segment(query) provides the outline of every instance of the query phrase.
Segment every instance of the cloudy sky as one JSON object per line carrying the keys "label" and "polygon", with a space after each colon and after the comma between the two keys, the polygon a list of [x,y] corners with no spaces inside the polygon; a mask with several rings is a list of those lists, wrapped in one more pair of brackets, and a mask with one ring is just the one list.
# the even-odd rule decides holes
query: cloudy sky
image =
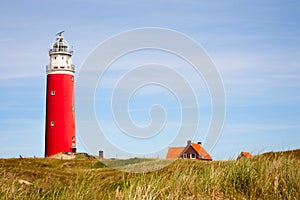
{"label": "cloudy sky", "polygon": [[[235,156],[241,151],[248,151],[254,153],[300,148],[300,41],[300,4],[296,1],[253,1],[249,2],[235,1],[216,1],[212,2],[204,1],[135,1],[114,1],[109,3],[91,0],[83,1],[13,1],[2,1],[0,9],[0,57],[0,157],[37,156],[42,157],[44,153],[45,84],[45,67],[49,61],[48,51],[55,39],[55,34],[62,30],[66,31],[64,35],[74,51],[73,61],[78,76],[81,67],[90,54],[100,43],[117,34],[132,29],[147,27],[160,27],[174,30],[189,36],[203,47],[215,64],[223,80],[226,93],[226,117],[221,137],[211,152],[212,157],[216,159],[227,159]],[[104,89],[99,86],[96,91],[95,109],[99,120],[107,120],[107,130],[114,131],[110,124],[114,122],[109,119],[107,105],[111,103],[100,98],[112,92],[109,82],[115,79],[123,67],[152,62],[161,62],[177,68],[185,68],[186,63],[164,52],[146,51],[136,53],[113,64],[118,70],[108,72],[103,81],[107,83]],[[147,87],[129,101],[131,119],[141,126],[148,124],[147,111],[151,104],[159,103],[166,106],[166,112],[172,112],[168,116],[178,116],[178,106],[173,96],[156,87]],[[199,129],[194,138],[195,141],[204,140],[211,114],[209,94],[202,81],[198,87],[193,86],[198,98],[200,117]],[[192,73],[182,69],[181,73],[186,74],[191,82],[198,83]],[[78,151],[88,151],[84,143],[78,139]],[[166,119],[177,126],[177,121],[171,117]],[[186,141],[182,141],[181,145],[185,145]],[[171,134],[167,131],[163,134]]]}

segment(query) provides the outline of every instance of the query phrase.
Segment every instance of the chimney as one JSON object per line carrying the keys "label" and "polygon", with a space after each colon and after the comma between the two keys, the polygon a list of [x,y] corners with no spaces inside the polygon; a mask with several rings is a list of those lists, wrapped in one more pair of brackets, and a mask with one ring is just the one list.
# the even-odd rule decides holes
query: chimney
{"label": "chimney", "polygon": [[104,157],[104,155],[102,154],[104,154],[102,150],[99,150],[99,159],[103,159]]}
{"label": "chimney", "polygon": [[198,141],[200,142],[197,142],[197,144],[202,145],[202,142]]}
{"label": "chimney", "polygon": [[187,140],[187,145],[191,145],[191,140]]}

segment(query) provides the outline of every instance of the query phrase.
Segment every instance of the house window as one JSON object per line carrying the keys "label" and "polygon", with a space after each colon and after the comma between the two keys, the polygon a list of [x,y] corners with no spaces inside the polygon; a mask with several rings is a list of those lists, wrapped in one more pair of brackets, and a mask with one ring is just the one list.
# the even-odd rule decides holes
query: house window
{"label": "house window", "polygon": [[195,153],[191,153],[190,155],[190,159],[196,159],[196,154]]}
{"label": "house window", "polygon": [[51,93],[52,96],[55,95],[55,90],[52,90]]}
{"label": "house window", "polygon": [[75,136],[72,136],[72,140],[74,143],[75,139]]}
{"label": "house window", "polygon": [[51,121],[51,126],[54,126],[54,121]]}
{"label": "house window", "polygon": [[73,81],[74,80],[74,76],[71,76],[71,80]]}
{"label": "house window", "polygon": [[184,160],[185,159],[187,158],[187,154],[185,152],[183,155]]}
{"label": "house window", "polygon": [[73,107],[72,105],[72,111],[76,110],[75,109],[74,105]]}

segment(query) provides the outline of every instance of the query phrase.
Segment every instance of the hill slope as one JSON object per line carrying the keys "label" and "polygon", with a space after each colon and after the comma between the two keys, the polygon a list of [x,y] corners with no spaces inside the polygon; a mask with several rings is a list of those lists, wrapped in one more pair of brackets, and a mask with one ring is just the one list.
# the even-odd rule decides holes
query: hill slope
{"label": "hill slope", "polygon": [[[204,198],[213,199],[297,199],[300,195],[300,183],[299,179],[300,171],[299,149],[291,152],[268,153],[248,159],[242,159],[238,161],[217,161],[209,162],[178,160],[172,163],[168,166],[160,170],[148,173],[127,173],[118,171],[107,167],[103,164],[95,159],[80,159],[68,160],[46,159],[35,159],[31,158],[21,159],[0,159],[0,199],[188,199],[202,199]],[[134,160],[134,167],[138,164],[138,160]]]}
{"label": "hill slope", "polygon": [[297,149],[293,150],[284,151],[276,152],[270,152],[264,153],[258,156],[274,157],[273,158],[277,156],[277,157],[280,156],[290,156],[295,157],[295,158],[300,160],[300,149]]}

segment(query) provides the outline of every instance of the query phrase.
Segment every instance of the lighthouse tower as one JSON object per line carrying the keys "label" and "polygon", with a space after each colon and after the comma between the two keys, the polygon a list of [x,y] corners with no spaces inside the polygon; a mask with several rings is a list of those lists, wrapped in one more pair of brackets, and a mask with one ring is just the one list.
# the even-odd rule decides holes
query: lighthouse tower
{"label": "lighthouse tower", "polygon": [[71,59],[73,52],[69,50],[69,46],[62,36],[63,31],[56,35],[56,40],[49,51],[50,63],[46,68],[47,79],[46,94],[46,107],[45,142],[45,157],[47,157],[62,152],[69,152],[76,153],[75,121],[74,89],[74,72],[75,74],[74,66]]}

